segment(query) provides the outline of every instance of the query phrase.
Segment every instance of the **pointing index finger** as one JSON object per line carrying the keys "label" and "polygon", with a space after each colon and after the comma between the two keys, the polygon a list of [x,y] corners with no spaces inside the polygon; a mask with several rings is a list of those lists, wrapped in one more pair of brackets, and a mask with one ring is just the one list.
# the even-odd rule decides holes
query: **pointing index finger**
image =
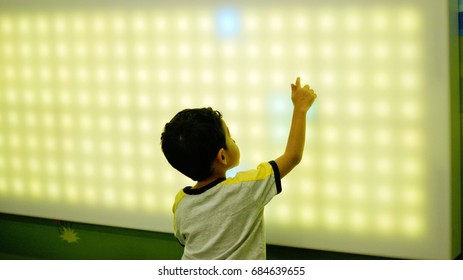
{"label": "pointing index finger", "polygon": [[300,77],[297,77],[296,82],[296,87],[297,89],[301,88]]}

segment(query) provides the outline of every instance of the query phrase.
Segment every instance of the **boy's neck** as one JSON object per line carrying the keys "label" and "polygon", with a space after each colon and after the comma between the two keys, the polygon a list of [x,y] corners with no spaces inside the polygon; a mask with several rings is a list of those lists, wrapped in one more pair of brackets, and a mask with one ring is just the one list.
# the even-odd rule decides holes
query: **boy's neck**
{"label": "boy's neck", "polygon": [[194,189],[198,189],[208,185],[209,184],[213,182],[218,179],[222,178],[226,178],[226,176],[225,172],[219,172],[216,174],[214,174],[208,178],[204,180],[200,181],[199,181],[191,188]]}

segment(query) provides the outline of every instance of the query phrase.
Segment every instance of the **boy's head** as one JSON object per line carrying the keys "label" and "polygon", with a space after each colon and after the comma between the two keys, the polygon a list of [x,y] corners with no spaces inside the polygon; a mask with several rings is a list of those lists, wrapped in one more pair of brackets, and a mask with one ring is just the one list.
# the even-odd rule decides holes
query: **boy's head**
{"label": "boy's head", "polygon": [[[239,151],[235,143],[230,137],[228,129],[222,119],[221,113],[210,108],[202,108],[198,109],[186,109],[176,114],[172,120],[166,124],[163,132],[161,136],[161,144],[163,152],[170,164],[184,175],[196,181],[201,181],[210,177],[214,173],[213,164],[220,152],[225,151],[232,146],[233,160],[239,160]],[[230,166],[238,164],[236,162],[232,162]]]}

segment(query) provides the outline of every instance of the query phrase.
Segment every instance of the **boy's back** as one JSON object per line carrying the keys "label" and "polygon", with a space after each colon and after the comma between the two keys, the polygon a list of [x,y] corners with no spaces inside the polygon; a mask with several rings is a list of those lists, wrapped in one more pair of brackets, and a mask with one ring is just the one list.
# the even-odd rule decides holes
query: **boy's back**
{"label": "boy's back", "polygon": [[188,246],[184,249],[183,259],[266,259],[265,233],[263,223],[263,214],[264,206],[277,194],[281,191],[281,186],[279,172],[276,163],[272,162],[260,164],[257,169],[239,173],[233,178],[226,179],[221,178],[200,189],[194,189],[188,187],[179,192],[176,198],[173,210],[174,214],[174,233],[181,244],[186,244],[188,239]]}

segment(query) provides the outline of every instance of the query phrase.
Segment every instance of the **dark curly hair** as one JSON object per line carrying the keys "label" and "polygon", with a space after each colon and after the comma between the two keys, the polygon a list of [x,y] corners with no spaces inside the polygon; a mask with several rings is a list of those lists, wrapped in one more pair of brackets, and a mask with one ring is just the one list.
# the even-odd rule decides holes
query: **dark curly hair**
{"label": "dark curly hair", "polygon": [[226,149],[226,138],[224,129],[222,123],[222,114],[209,107],[208,108],[186,109],[177,113],[171,121],[167,123],[161,136],[161,142],[162,150],[169,163],[180,172],[195,181],[200,181],[206,179],[213,174],[212,164],[219,150],[222,148]]}

